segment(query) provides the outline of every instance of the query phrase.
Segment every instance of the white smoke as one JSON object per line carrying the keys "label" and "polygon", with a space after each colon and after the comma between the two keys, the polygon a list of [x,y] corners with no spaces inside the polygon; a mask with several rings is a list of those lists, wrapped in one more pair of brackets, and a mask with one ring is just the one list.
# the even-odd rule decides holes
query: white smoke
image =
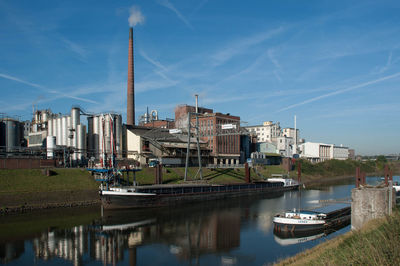
{"label": "white smoke", "polygon": [[145,18],[143,14],[141,13],[140,9],[136,6],[132,6],[129,10],[129,14],[130,14],[128,19],[130,27],[133,27],[138,24],[143,24],[145,20]]}

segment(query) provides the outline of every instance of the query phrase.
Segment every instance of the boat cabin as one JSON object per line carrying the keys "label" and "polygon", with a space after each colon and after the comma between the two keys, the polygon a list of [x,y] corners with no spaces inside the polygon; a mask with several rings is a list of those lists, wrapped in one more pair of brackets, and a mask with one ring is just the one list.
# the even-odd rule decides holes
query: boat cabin
{"label": "boat cabin", "polygon": [[302,211],[298,212],[294,211],[292,212],[286,212],[285,214],[285,218],[299,219],[316,220],[324,220],[326,217],[326,215],[321,213],[310,211]]}

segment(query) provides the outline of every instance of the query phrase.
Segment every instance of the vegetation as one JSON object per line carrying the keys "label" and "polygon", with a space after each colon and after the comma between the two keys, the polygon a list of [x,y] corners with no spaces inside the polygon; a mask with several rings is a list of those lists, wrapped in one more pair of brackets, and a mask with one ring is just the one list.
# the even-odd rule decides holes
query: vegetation
{"label": "vegetation", "polygon": [[280,262],[279,265],[400,265],[400,231],[400,211],[398,208],[391,217],[384,219],[372,221],[359,231],[351,232],[334,239],[326,242],[310,250],[304,252],[292,258]]}
{"label": "vegetation", "polygon": [[36,192],[62,191],[77,190],[85,190],[98,189],[98,185],[91,176],[89,172],[84,169],[52,169],[53,175],[47,176],[39,169],[13,169],[11,170],[0,170],[0,194],[5,193]]}

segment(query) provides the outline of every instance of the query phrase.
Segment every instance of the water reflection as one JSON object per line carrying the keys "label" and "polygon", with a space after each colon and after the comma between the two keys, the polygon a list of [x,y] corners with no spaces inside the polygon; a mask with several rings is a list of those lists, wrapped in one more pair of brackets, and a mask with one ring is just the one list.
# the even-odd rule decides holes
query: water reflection
{"label": "water reflection", "polygon": [[[119,263],[133,265],[140,264],[185,265],[190,264],[221,265],[259,265],[271,263],[282,257],[291,256],[306,248],[312,247],[325,239],[347,231],[349,227],[336,228],[332,231],[317,232],[313,235],[299,236],[273,234],[273,226],[272,219],[275,214],[284,210],[296,208],[313,208],[320,205],[319,200],[340,199],[348,197],[354,185],[338,185],[322,190],[303,190],[301,194],[295,191],[282,193],[272,198],[243,198],[231,200],[223,200],[169,208],[102,212],[98,209],[92,219],[82,223],[81,215],[74,216],[76,226],[55,226],[53,221],[40,220],[40,224],[46,224],[46,229],[15,237],[15,234],[0,234],[0,258],[2,264],[22,264],[29,265],[38,260],[42,264],[53,265],[67,261],[74,265],[96,264],[111,265]],[[30,217],[24,217],[18,226],[29,228],[39,218],[33,213]],[[0,222],[0,232],[4,232],[12,222]],[[60,220],[67,220],[71,215],[67,213],[56,216]],[[292,242],[299,243],[296,245],[288,245]]]}

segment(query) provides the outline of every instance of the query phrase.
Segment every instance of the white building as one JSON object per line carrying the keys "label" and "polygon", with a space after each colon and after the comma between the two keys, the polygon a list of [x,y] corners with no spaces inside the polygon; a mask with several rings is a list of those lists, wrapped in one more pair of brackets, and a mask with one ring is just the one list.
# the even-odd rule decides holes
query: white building
{"label": "white building", "polygon": [[316,163],[331,159],[344,160],[348,159],[348,148],[341,146],[336,146],[333,144],[316,143],[310,142],[306,142],[300,145],[300,155],[301,157]]}
{"label": "white building", "polygon": [[294,142],[293,138],[287,137],[285,136],[281,136],[277,138],[277,149],[281,156],[286,157],[292,157],[293,151]]}
{"label": "white building", "polygon": [[274,123],[271,121],[267,121],[262,124],[263,125],[258,125],[245,127],[248,131],[252,133],[257,135],[257,142],[265,142],[276,143],[277,139],[277,137],[281,136],[281,130],[280,123],[278,122]]}

